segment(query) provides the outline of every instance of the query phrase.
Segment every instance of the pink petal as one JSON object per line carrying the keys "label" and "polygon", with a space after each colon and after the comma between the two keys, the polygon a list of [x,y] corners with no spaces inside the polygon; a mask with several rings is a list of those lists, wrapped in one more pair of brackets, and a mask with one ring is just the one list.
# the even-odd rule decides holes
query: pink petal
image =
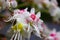
{"label": "pink petal", "polygon": [[21,15],[24,11],[25,10],[20,10]]}

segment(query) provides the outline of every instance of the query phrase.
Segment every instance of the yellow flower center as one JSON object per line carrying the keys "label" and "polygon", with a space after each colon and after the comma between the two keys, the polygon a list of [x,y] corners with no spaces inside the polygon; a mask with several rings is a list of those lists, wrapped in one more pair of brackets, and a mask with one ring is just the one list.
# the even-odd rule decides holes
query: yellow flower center
{"label": "yellow flower center", "polygon": [[22,23],[18,23],[18,28],[16,29],[21,30],[23,29],[23,24]]}
{"label": "yellow flower center", "polygon": [[21,30],[19,31],[23,30],[23,24],[22,23],[18,23],[16,24],[11,28],[14,30],[18,30],[16,31]]}

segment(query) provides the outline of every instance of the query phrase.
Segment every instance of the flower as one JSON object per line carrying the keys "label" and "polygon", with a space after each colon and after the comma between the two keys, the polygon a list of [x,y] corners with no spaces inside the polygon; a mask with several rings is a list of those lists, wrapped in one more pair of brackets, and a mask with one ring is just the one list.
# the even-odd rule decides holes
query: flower
{"label": "flower", "polygon": [[11,2],[11,6],[14,8],[18,7],[17,6],[17,4],[16,0],[12,0]]}
{"label": "flower", "polygon": [[[16,39],[18,37],[16,36],[20,34],[22,36],[25,38],[31,39],[30,38],[32,31],[36,36],[41,37],[40,33],[42,33],[39,31],[43,31],[43,26],[42,28],[43,20],[40,19],[41,15],[39,11],[36,15],[35,13],[35,9],[33,7],[30,12],[26,10],[29,8],[26,8],[22,10],[16,9],[14,11],[13,17],[12,15],[11,18],[8,20],[4,22],[8,22],[12,20],[14,21],[15,19],[16,20],[16,24],[15,25],[11,25],[13,26],[11,27],[14,32],[16,32],[15,38],[13,39]],[[20,35],[19,37],[21,38]],[[14,19],[14,20],[13,20],[13,19]],[[19,34],[18,34],[18,33],[19,33]]]}
{"label": "flower", "polygon": [[60,38],[58,37],[60,37],[59,33],[60,35],[60,32],[56,32],[56,29],[53,29],[47,38],[47,39],[52,40],[60,40]]}
{"label": "flower", "polygon": [[[30,12],[28,13],[30,13],[28,17],[27,16],[28,25],[30,22],[30,27],[31,25],[30,30],[32,27],[33,30],[31,31],[35,33],[34,34],[39,37],[42,37],[40,35],[40,31],[43,31],[43,28],[41,24],[44,22],[40,19],[41,15],[39,11],[36,15],[35,13],[35,9],[33,7]],[[28,26],[28,28],[29,28],[29,27]],[[35,31],[36,32],[34,32],[34,31]]]}
{"label": "flower", "polygon": [[6,3],[7,7],[12,7],[13,8],[17,7],[17,3],[16,0],[7,0]]}
{"label": "flower", "polygon": [[40,16],[40,12],[38,12],[35,16],[35,10],[36,9],[32,8],[28,17],[27,20],[31,22],[32,20],[32,22],[35,21],[35,22],[39,19],[41,15]]}

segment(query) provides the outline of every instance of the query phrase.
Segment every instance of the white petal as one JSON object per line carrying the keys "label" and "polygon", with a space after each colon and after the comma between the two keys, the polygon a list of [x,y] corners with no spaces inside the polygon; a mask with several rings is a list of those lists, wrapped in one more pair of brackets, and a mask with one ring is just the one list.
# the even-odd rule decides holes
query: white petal
{"label": "white petal", "polygon": [[20,40],[20,32],[18,32],[18,38],[16,39]]}
{"label": "white petal", "polygon": [[10,40],[14,40],[13,39],[15,35],[15,33],[14,33]]}
{"label": "white petal", "polygon": [[42,26],[38,24],[38,29],[41,31],[43,31],[43,27]]}
{"label": "white petal", "polygon": [[23,13],[24,17],[28,17],[30,15],[28,11],[27,11]]}
{"label": "white petal", "polygon": [[30,22],[34,21],[31,19],[33,18],[28,17],[27,20]]}
{"label": "white petal", "polygon": [[35,32],[34,34],[38,37],[42,38],[41,37],[40,34],[39,34]]}
{"label": "white petal", "polygon": [[37,18],[41,17],[41,13],[39,12],[36,14]]}
{"label": "white petal", "polygon": [[14,39],[15,40],[16,40],[18,35],[17,32]]}
{"label": "white petal", "polygon": [[40,34],[38,27],[35,25],[33,25],[34,28],[37,33]]}
{"label": "white petal", "polygon": [[47,39],[52,40],[54,40],[54,38],[49,36]]}
{"label": "white petal", "polygon": [[24,11],[27,11],[28,9],[29,8],[25,8]]}
{"label": "white petal", "polygon": [[35,8],[32,8],[30,12],[31,13],[35,13]]}
{"label": "white petal", "polygon": [[50,1],[56,5],[58,5],[58,4],[57,0],[52,0]]}
{"label": "white petal", "polygon": [[6,3],[7,7],[11,7],[10,2],[8,0]]}
{"label": "white petal", "polygon": [[56,29],[54,27],[53,32],[56,32]]}
{"label": "white petal", "polygon": [[38,24],[40,24],[40,26],[43,22],[43,20],[39,19]]}
{"label": "white petal", "polygon": [[20,40],[22,40],[22,35],[20,35]]}
{"label": "white petal", "polygon": [[21,11],[19,9],[15,9],[14,11],[14,15],[19,14],[17,13]]}

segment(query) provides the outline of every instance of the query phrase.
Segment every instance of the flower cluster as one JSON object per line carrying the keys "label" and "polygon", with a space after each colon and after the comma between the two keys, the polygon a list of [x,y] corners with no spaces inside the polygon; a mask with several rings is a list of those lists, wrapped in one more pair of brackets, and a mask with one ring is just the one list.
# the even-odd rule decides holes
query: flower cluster
{"label": "flower cluster", "polygon": [[8,7],[13,7],[13,8],[17,7],[17,3],[16,0],[7,0],[6,3]]}
{"label": "flower cluster", "polygon": [[60,7],[59,9],[57,0],[49,0],[51,1],[47,0],[36,0],[38,1],[34,0],[35,4],[36,3],[41,10],[41,8],[44,9],[42,8],[46,9],[47,7],[48,11],[52,17],[54,22],[60,23]]}
{"label": "flower cluster", "polygon": [[[40,19],[41,13],[39,12],[37,14],[35,14],[35,9],[33,7],[30,12],[29,11],[27,11],[28,8],[25,9],[24,10],[19,10],[19,9],[14,10],[14,15],[9,20],[5,20],[5,22],[8,22],[11,21],[12,19],[13,21],[16,20],[16,24],[15,25],[12,25],[11,29],[14,31],[14,34],[17,34],[15,35],[15,39],[18,38],[16,36],[20,35],[19,37],[20,37],[20,39],[22,40],[22,38],[27,38],[30,39],[31,33],[33,32],[34,34],[37,35],[38,37],[42,37],[40,36],[41,33],[40,33],[40,31],[43,31],[43,29],[45,28],[45,26],[43,26],[44,24],[43,24],[43,21]],[[13,37],[14,35],[12,37]],[[21,37],[23,37],[21,38]],[[12,38],[11,39],[12,40]],[[13,20],[14,19],[14,20]],[[19,38],[18,39],[19,39]]]}
{"label": "flower cluster", "polygon": [[60,40],[60,35],[59,37],[60,32],[56,32],[56,29],[53,29],[46,38],[45,40]]}
{"label": "flower cluster", "polygon": [[[28,8],[26,8],[22,10],[18,9],[13,10],[13,15],[12,16],[8,16],[8,19],[3,21],[7,22],[12,21],[12,24],[11,29],[13,32],[13,34],[10,40],[25,40],[26,37],[28,40],[30,40],[31,33],[34,32],[32,33],[39,37],[43,39],[44,40],[60,40],[60,32],[56,32],[56,30],[55,29],[51,30],[50,31],[44,23],[43,20],[40,19],[41,15],[40,11],[39,13],[38,11],[35,15],[35,10],[33,7],[30,12],[26,10],[28,10]],[[57,5],[57,4],[56,0],[50,0],[52,1],[44,0],[39,0],[41,1],[37,0],[39,1],[33,0],[39,5],[37,6],[44,8],[42,7],[47,7],[49,10],[51,16],[53,17],[54,21],[55,21],[59,22],[60,18],[60,12],[59,14],[60,10],[60,9]],[[6,9],[7,8],[8,9],[12,7],[13,8],[17,7],[17,3],[16,0],[0,0],[0,11],[2,9]],[[16,23],[14,25],[14,23],[16,19]],[[5,13],[10,13],[8,11]],[[9,14],[4,14],[7,15]]]}
{"label": "flower cluster", "polygon": [[0,10],[8,8],[8,9],[12,7],[13,8],[17,7],[17,3],[16,0],[0,0]]}
{"label": "flower cluster", "polygon": [[26,10],[28,10],[28,8],[26,8],[22,10],[16,9],[14,11],[13,17],[12,15],[10,19],[9,17],[9,20],[5,20],[5,22],[8,22],[12,20],[13,21],[12,25],[16,19],[16,24],[11,26],[11,29],[14,33],[11,38],[11,40],[13,39],[16,40],[16,39],[19,40],[24,40],[26,38],[29,40],[30,40],[31,33],[34,32],[32,33],[39,37],[45,40],[60,40],[59,38],[60,36],[59,35],[60,33],[58,31],[57,33],[55,29],[53,29],[53,31],[48,29],[46,25],[44,24],[43,20],[40,19],[41,15],[41,13],[39,12],[35,14],[35,9],[33,7],[30,12]]}

